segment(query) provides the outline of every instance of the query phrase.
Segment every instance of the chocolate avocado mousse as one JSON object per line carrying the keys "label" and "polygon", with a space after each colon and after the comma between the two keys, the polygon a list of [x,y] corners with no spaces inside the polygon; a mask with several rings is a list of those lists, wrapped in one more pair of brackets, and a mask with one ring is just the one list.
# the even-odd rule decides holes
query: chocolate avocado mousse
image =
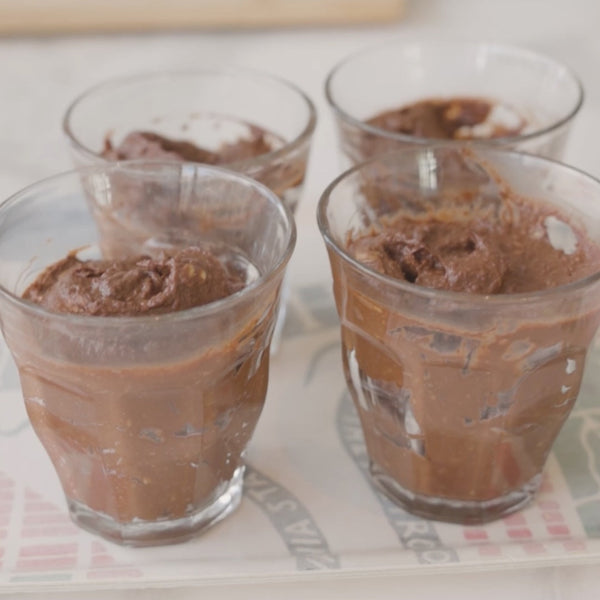
{"label": "chocolate avocado mousse", "polygon": [[[298,193],[306,172],[306,157],[291,157],[282,162],[279,158],[263,158],[285,147],[286,141],[275,134],[255,125],[247,123],[238,123],[233,119],[222,118],[224,126],[235,122],[236,126],[244,129],[245,133],[230,141],[224,141],[215,147],[209,148],[190,139],[167,136],[152,130],[135,130],[128,132],[117,144],[110,133],[105,137],[101,157],[110,161],[135,160],[167,160],[181,162],[193,162],[230,168],[246,172],[278,194],[293,213],[298,201]],[[259,160],[255,165],[251,164],[253,160]]]}
{"label": "chocolate avocado mousse", "polygon": [[[387,311],[366,301],[361,289],[347,289],[346,314],[359,315],[365,334],[359,334],[351,327],[343,327],[344,364],[347,378],[360,390],[357,403],[374,469],[384,479],[389,476],[411,495],[468,502],[484,502],[508,495],[538,478],[554,439],[570,411],[579,391],[580,374],[568,365],[580,365],[600,318],[597,311],[575,319],[557,314],[502,330],[478,328],[475,311],[462,330],[440,325],[432,313],[430,320],[403,314],[402,305]],[[524,294],[566,285],[600,270],[600,246],[556,210],[534,202],[514,197],[504,203],[501,217],[447,207],[418,217],[399,214],[382,221],[376,230],[348,239],[347,252],[362,264],[379,273],[414,286],[478,295]],[[557,248],[552,243],[562,231],[565,245]],[[338,279],[340,298],[344,284]],[[563,332],[558,343],[556,329]],[[437,517],[445,518],[441,506]]]}
{"label": "chocolate avocado mousse", "polygon": [[[569,224],[569,220],[558,212],[533,201],[514,198],[504,203],[502,216],[497,218],[489,213],[478,214],[477,208],[470,214],[467,200],[460,202],[454,209],[446,207],[437,212],[433,211],[417,217],[401,213],[381,221],[381,227],[367,234],[348,238],[348,250],[360,262],[381,273],[413,284],[437,289],[478,294],[511,294],[538,291],[570,283],[591,274],[600,267],[600,246]],[[551,240],[554,235],[559,235],[559,228],[567,228],[569,238],[564,248],[552,246]]]}
{"label": "chocolate avocado mousse", "polygon": [[76,252],[46,269],[26,290],[23,297],[53,312],[101,316],[131,316],[141,314],[160,314],[200,306],[225,297],[241,289],[245,284],[244,273],[228,271],[215,254],[206,248],[189,247],[169,255],[162,252],[158,257],[142,256],[118,260],[80,260]]}
{"label": "chocolate avocado mousse", "polygon": [[425,99],[403,106],[382,112],[367,120],[368,124],[391,132],[423,138],[438,139],[456,139],[460,140],[511,137],[520,134],[526,125],[525,121],[519,114],[509,107],[490,99],[469,97],[454,97]]}
{"label": "chocolate avocado mousse", "polygon": [[192,163],[131,161],[122,163],[103,162],[53,177],[24,189],[0,207],[0,327],[19,372],[24,401],[33,429],[53,464],[65,495],[70,517],[79,526],[117,543],[140,546],[182,542],[207,529],[237,509],[243,496],[244,455],[265,402],[269,371],[270,349],[283,276],[296,239],[292,215],[273,192],[251,178],[231,171]]}
{"label": "chocolate avocado mousse", "polygon": [[[122,524],[184,519],[215,499],[242,464],[241,456],[260,415],[267,386],[268,362],[262,349],[253,347],[256,336],[265,335],[266,322],[252,322],[226,344],[174,359],[188,341],[168,338],[162,349],[163,359],[153,364],[126,364],[139,350],[134,339],[95,340],[90,352],[96,354],[95,364],[73,364],[92,342],[56,348],[57,356],[68,355],[74,362],[38,356],[36,368],[20,371],[28,415],[55,466],[73,510],[81,505]],[[235,294],[251,281],[256,270],[237,256],[225,262],[223,248],[209,245],[117,260],[82,260],[75,251],[43,271],[22,295],[51,312],[98,318],[157,317],[192,310]],[[105,363],[103,352],[123,355],[123,364]],[[146,338],[146,344],[159,343]]]}
{"label": "chocolate avocado mousse", "polygon": [[341,328],[343,365],[346,381],[360,417],[375,485],[408,511],[430,518],[462,523],[486,522],[517,510],[533,499],[554,441],[576,401],[589,348],[600,323],[600,213],[595,202],[600,193],[598,182],[561,164],[518,153],[441,145],[421,148],[417,146],[374,159],[342,174],[324,193],[319,206],[319,223],[328,249]]}
{"label": "chocolate avocado mousse", "polygon": [[223,165],[256,157],[270,152],[283,145],[283,140],[256,126],[248,126],[248,135],[240,138],[235,141],[221,144],[216,150],[209,150],[187,140],[175,139],[150,131],[132,131],[126,135],[120,143],[115,146],[110,136],[105,137],[105,146],[102,152],[102,157],[111,160],[154,159],[186,161],[215,165]]}

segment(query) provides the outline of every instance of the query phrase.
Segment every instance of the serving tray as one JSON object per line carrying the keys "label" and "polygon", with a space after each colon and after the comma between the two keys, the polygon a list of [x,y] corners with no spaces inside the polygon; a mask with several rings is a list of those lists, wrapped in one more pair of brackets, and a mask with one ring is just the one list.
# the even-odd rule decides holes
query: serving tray
{"label": "serving tray", "polygon": [[180,586],[226,585],[247,582],[280,582],[292,579],[365,577],[376,574],[448,571],[458,573],[491,568],[600,564],[600,409],[597,400],[600,389],[600,344],[592,350],[580,398],[548,461],[540,494],[534,503],[521,512],[486,526],[468,527],[426,521],[405,513],[376,492],[368,482],[366,452],[356,413],[345,390],[340,357],[337,321],[328,283],[292,289],[282,344],[272,362],[270,386],[265,409],[249,450],[244,500],[237,512],[195,540],[183,544],[159,548],[133,549],[116,546],[71,525],[55,472],[26,419],[16,370],[4,343],[0,343],[0,595],[19,593]]}

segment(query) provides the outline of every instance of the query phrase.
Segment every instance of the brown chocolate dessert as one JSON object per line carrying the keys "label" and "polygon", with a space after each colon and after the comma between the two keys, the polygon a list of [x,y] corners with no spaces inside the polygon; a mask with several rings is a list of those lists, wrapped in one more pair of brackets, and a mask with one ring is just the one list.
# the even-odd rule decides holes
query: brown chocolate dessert
{"label": "brown chocolate dessert", "polygon": [[81,261],[74,252],[47,268],[26,290],[23,297],[53,312],[102,316],[131,316],[141,314],[158,314],[182,310],[201,305],[223,298],[241,289],[245,281],[242,274],[229,272],[215,255],[205,248],[190,247],[179,251],[172,255],[161,254],[157,259],[145,256],[121,260],[97,260]]}
{"label": "brown chocolate dessert", "polygon": [[355,123],[342,119],[338,121],[341,149],[354,165],[358,164],[377,156],[401,149],[409,142],[423,142],[435,139],[463,141],[476,140],[496,140],[506,142],[511,138],[525,134],[530,128],[531,124],[528,119],[514,108],[493,99],[457,96],[448,98],[425,98],[413,103],[380,112],[368,118],[359,126]]}
{"label": "brown chocolate dessert", "polygon": [[526,299],[511,306],[484,305],[484,296],[534,292],[562,286],[600,271],[600,247],[576,222],[549,205],[517,197],[505,197],[500,209],[485,210],[468,196],[450,207],[444,202],[438,210],[398,213],[382,218],[372,229],[348,235],[345,250],[355,259],[376,272],[405,282],[407,286],[464,292],[479,297],[479,302],[459,302],[445,296],[420,296],[353,269],[334,251],[330,251],[336,299],[341,320],[344,372],[363,426],[373,477],[379,486],[416,514],[464,523],[486,521],[522,506],[538,487],[542,470],[554,440],[577,398],[586,353],[600,321],[597,303],[590,302],[584,309],[579,298],[552,296],[533,304]]}
{"label": "brown chocolate dessert", "polygon": [[571,233],[578,240],[568,252],[551,244],[552,228],[568,222],[557,213],[534,202],[512,199],[505,204],[502,218],[494,218],[490,215],[464,212],[457,214],[446,210],[417,217],[399,214],[382,222],[382,230],[348,240],[348,250],[360,262],[379,272],[414,284],[438,289],[483,294],[521,293],[541,290],[565,284],[582,278],[598,269],[600,262],[600,247],[579,232],[578,236],[571,227]]}
{"label": "brown chocolate dessert", "polygon": [[[30,359],[24,352],[20,359],[20,374],[27,411],[38,436],[49,453],[70,503],[105,515],[108,520],[132,525],[182,519],[195,515],[218,498],[243,464],[241,457],[260,415],[266,392],[269,363],[265,344],[271,319],[266,314],[262,296],[255,310],[239,307],[225,320],[215,317],[215,327],[219,329],[227,321],[228,333],[214,332],[210,323],[189,321],[186,338],[171,323],[147,323],[147,318],[169,318],[163,314],[209,303],[242,289],[248,278],[238,256],[228,265],[219,252],[209,248],[188,248],[152,258],[146,256],[115,261],[98,260],[82,261],[73,254],[46,269],[26,291],[24,297],[52,311],[103,318],[125,316],[146,321],[137,328],[112,328],[104,339],[87,340],[58,335],[59,343],[44,339],[54,350],[34,353],[35,365],[27,366]],[[166,541],[159,528],[142,542]]]}
{"label": "brown chocolate dessert", "polygon": [[368,124],[391,132],[418,137],[437,139],[469,139],[506,137],[518,135],[525,126],[525,121],[514,113],[505,108],[505,118],[510,116],[510,122],[503,122],[496,114],[500,105],[491,100],[479,98],[458,97],[445,99],[425,99],[412,104],[380,113],[368,120]]}
{"label": "brown chocolate dessert", "polygon": [[[249,126],[249,137],[243,137],[234,142],[222,144],[215,152],[202,148],[191,142],[183,140],[176,140],[148,131],[133,131],[126,135],[119,145],[114,146],[110,136],[105,137],[105,146],[101,155],[108,160],[163,159],[204,163],[214,165],[223,165],[259,156],[275,150],[282,143],[275,136],[256,126]],[[277,145],[270,140],[278,140]]]}
{"label": "brown chocolate dessert", "polygon": [[[119,144],[114,145],[110,134],[106,136],[100,156],[109,161],[143,159],[170,160],[185,162],[195,162],[220,166],[231,166],[235,169],[238,163],[255,159],[276,151],[285,145],[285,141],[275,134],[255,125],[244,123],[246,134],[231,142],[224,143],[214,150],[207,149],[186,140],[173,139],[151,131],[133,131],[127,134]],[[240,170],[273,190],[294,213],[297,204],[306,169],[306,154],[302,151],[252,164],[241,166]]]}

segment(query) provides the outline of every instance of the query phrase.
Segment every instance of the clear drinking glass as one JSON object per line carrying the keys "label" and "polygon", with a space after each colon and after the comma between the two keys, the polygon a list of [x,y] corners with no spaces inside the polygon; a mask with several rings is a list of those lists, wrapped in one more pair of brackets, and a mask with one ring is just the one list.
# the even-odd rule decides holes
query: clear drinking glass
{"label": "clear drinking glass", "polygon": [[[272,151],[219,165],[254,178],[273,190],[294,214],[302,192],[311,142],[317,119],[313,102],[292,83],[268,74],[249,69],[223,68],[141,73],[130,77],[111,80],[91,88],[74,100],[67,110],[63,120],[63,127],[75,165],[79,166],[106,161],[101,155],[108,135],[115,146],[133,131],[148,131],[176,140],[186,140],[210,151],[217,151],[225,144],[252,138],[257,127],[265,132],[272,145]],[[285,284],[271,351],[277,351],[285,319],[287,288]]]}
{"label": "clear drinking glass", "polygon": [[[411,145],[432,142],[426,138],[392,132],[366,122],[377,114],[425,99],[464,97],[484,98],[499,103],[504,112],[511,110],[510,122],[517,115],[525,120],[525,128],[516,135],[472,141],[477,145],[481,144],[524,151],[557,159],[561,159],[572,121],[584,101],[581,83],[569,68],[551,58],[520,48],[495,44],[448,41],[433,41],[411,42],[398,40],[362,50],[344,59],[330,72],[325,85],[326,96],[336,119],[340,147],[347,165],[357,164],[371,157]],[[509,118],[501,112],[499,118]]]}
{"label": "clear drinking glass", "polygon": [[540,484],[542,470],[554,441],[577,398],[587,351],[600,321],[600,271],[567,285],[529,293],[482,295],[432,289],[383,275],[355,259],[347,249],[348,237],[373,230],[399,209],[418,217],[434,207],[442,208],[445,194],[469,194],[482,199],[481,211],[502,202],[507,189],[518,196],[542,201],[550,210],[556,206],[595,241],[600,240],[600,182],[567,166],[531,155],[487,149],[469,151],[443,146],[416,146],[373,160],[343,173],[325,190],[318,207],[318,222],[329,253],[337,308],[341,323],[342,354],[346,381],[361,420],[369,457],[372,482],[406,510],[429,518],[464,523],[485,522],[517,510],[530,501]]}
{"label": "clear drinking glass", "polygon": [[153,132],[175,140],[186,140],[210,151],[217,151],[221,145],[252,137],[255,126],[264,130],[272,143],[272,151],[219,165],[245,174],[261,182],[278,194],[293,213],[302,190],[311,140],[316,124],[316,113],[313,103],[301,90],[291,83],[262,72],[238,68],[217,68],[183,71],[170,71],[138,74],[130,77],[111,80],[91,88],[74,100],[67,110],[62,124],[76,166],[104,160],[101,155],[108,135],[116,145],[131,131]]}
{"label": "clear drinking glass", "polygon": [[[269,348],[282,278],[296,240],[293,218],[274,193],[250,178],[217,168],[178,163],[124,162],[83,168],[33,184],[3,203],[0,209],[0,316],[3,333],[19,370],[25,404],[32,426],[51,458],[65,493],[71,518],[82,527],[121,544],[148,545],[183,541],[231,513],[241,500],[244,467],[243,456],[262,409],[268,384]],[[23,292],[45,268],[75,251],[88,258],[117,258],[188,246],[210,244],[221,260],[248,274],[248,284],[242,290],[215,302],[182,311],[156,315],[111,317],[55,313],[22,298]],[[152,202],[155,213],[149,217],[146,202]],[[127,231],[131,233],[128,244],[122,243]]]}

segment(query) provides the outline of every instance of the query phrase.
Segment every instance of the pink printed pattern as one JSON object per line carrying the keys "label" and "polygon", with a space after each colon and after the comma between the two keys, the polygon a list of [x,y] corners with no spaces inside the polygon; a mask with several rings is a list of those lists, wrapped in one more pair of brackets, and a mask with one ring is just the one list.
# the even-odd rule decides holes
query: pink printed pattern
{"label": "pink printed pattern", "polygon": [[11,480],[0,471],[0,572],[2,571],[6,552],[5,546],[8,535],[8,530],[14,497],[14,489],[15,485],[13,481]]}
{"label": "pink printed pattern", "polygon": [[482,526],[462,527],[463,542],[468,546],[475,546],[480,557],[486,559],[502,557],[509,545],[511,549],[510,552],[514,552],[515,545],[520,548],[524,556],[540,556],[549,554],[549,543],[560,542],[564,553],[582,552],[586,550],[585,539],[571,539],[573,533],[557,495],[555,485],[547,474],[540,488],[538,498],[530,510],[514,514],[502,519],[499,523],[488,527]]}
{"label": "pink printed pattern", "polygon": [[102,543],[95,541],[91,544],[92,555],[90,568],[87,573],[87,579],[97,579],[130,578],[138,578],[143,575],[142,571],[135,567],[128,565],[122,565],[117,562]]}
{"label": "pink printed pattern", "polygon": [[108,547],[92,536],[83,532],[72,523],[64,507],[45,501],[42,495],[28,488],[19,491],[16,482],[0,471],[0,580],[12,580],[27,581],[29,577],[38,581],[45,575],[53,579],[58,573],[66,580],[81,578],[87,579],[138,578],[143,576],[142,570],[129,564],[124,564],[115,559]]}

